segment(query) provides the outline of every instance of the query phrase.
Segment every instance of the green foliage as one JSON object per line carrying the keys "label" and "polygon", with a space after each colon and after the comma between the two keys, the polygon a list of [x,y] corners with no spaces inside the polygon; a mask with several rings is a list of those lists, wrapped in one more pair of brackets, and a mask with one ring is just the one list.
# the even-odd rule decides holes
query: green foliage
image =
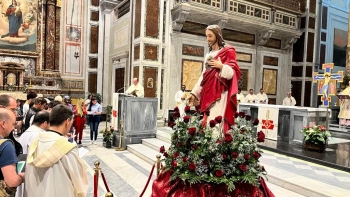
{"label": "green foliage", "polygon": [[304,134],[304,140],[305,142],[309,142],[315,144],[326,144],[326,140],[330,137],[331,137],[331,133],[328,131],[325,130],[327,129],[323,126],[321,125],[315,126],[317,125],[310,127],[305,127],[299,132],[303,134]]}
{"label": "green foliage", "polygon": [[99,130],[101,131],[99,132],[103,134],[103,140],[104,142],[111,141],[112,141],[113,137],[114,129],[112,128],[107,128],[103,130]]}
{"label": "green foliage", "polygon": [[[259,187],[259,178],[266,175],[265,170],[259,165],[259,158],[262,152],[257,146],[257,141],[249,124],[244,115],[236,118],[235,125],[227,133],[223,134],[221,124],[216,124],[211,127],[208,125],[203,128],[199,113],[195,113],[192,115],[188,114],[181,118],[176,119],[176,123],[173,127],[174,132],[171,137],[171,146],[166,152],[162,146],[160,150],[163,155],[162,162],[165,162],[164,171],[170,170],[173,172],[170,178],[172,180],[179,179],[186,183],[194,184],[197,183],[203,183],[224,184],[228,186],[228,190],[231,191],[235,189],[235,183],[245,182]],[[219,120],[223,117],[216,117],[215,120]]]}

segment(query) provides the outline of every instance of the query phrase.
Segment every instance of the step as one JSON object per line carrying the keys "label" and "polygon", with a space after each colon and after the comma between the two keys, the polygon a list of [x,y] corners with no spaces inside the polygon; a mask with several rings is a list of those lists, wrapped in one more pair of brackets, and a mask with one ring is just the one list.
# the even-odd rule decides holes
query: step
{"label": "step", "polygon": [[152,165],[154,164],[157,158],[155,157],[158,155],[162,155],[159,153],[160,152],[153,149],[142,144],[129,144],[131,145],[127,145],[127,150],[132,153],[139,157],[148,163]]}
{"label": "step", "polygon": [[171,134],[170,132],[159,129],[157,129],[156,138],[160,140],[164,141],[170,144],[171,142]]}
{"label": "step", "polygon": [[147,139],[142,139],[142,144],[156,151],[159,151],[161,146],[164,146],[166,151],[167,150],[168,150],[170,146],[170,143],[168,143],[162,140],[155,138],[149,138]]}

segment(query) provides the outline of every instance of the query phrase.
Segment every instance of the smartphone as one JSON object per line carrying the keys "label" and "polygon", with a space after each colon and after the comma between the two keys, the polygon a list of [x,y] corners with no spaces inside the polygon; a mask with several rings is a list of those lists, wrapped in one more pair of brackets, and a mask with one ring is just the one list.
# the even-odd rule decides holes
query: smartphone
{"label": "smartphone", "polygon": [[26,162],[24,161],[19,161],[17,164],[17,172],[19,173],[20,172],[24,172],[25,170],[25,166]]}

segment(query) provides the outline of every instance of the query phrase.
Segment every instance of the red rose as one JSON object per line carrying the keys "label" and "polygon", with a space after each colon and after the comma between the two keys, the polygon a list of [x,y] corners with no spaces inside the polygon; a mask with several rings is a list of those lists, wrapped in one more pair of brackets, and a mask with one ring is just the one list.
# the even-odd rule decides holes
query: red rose
{"label": "red rose", "polygon": [[174,135],[173,138],[175,141],[178,137],[178,135]]}
{"label": "red rose", "polygon": [[175,124],[174,122],[168,122],[168,126],[172,128],[176,125]]}
{"label": "red rose", "polygon": [[246,118],[245,116],[246,121],[250,121],[251,120],[251,116],[250,115],[246,115]]}
{"label": "red rose", "polygon": [[177,107],[175,107],[174,110],[175,112],[179,112],[179,108]]}
{"label": "red rose", "polygon": [[265,140],[265,134],[261,131],[259,131],[258,134],[257,141],[260,142],[264,142]]}
{"label": "red rose", "polygon": [[239,168],[241,171],[246,171],[247,169],[246,165],[242,164],[241,165],[240,163]]}
{"label": "red rose", "polygon": [[253,125],[258,125],[259,123],[259,119],[257,118],[255,118],[253,122]]}
{"label": "red rose", "polygon": [[186,162],[188,161],[188,158],[187,157],[183,157],[183,161]]}
{"label": "red rose", "polygon": [[206,160],[205,159],[202,163],[202,165],[206,165],[207,166],[208,165],[208,161]]}
{"label": "red rose", "polygon": [[165,148],[166,147],[162,146],[160,148],[160,153],[164,153],[165,152]]}
{"label": "red rose", "polygon": [[180,113],[179,112],[176,112],[173,114],[173,118],[176,119],[180,117]]}
{"label": "red rose", "polygon": [[237,111],[235,114],[235,118],[238,118],[239,114]]}
{"label": "red rose", "polygon": [[177,162],[174,160],[172,163],[172,165],[174,168],[177,167]]}
{"label": "red rose", "polygon": [[200,105],[196,105],[198,106],[195,106],[196,111],[200,111]]}
{"label": "red rose", "polygon": [[227,155],[226,154],[222,154],[223,159],[226,159],[227,157]]}
{"label": "red rose", "polygon": [[244,118],[245,116],[245,112],[239,112],[239,116],[240,118]]}
{"label": "red rose", "polygon": [[240,133],[243,134],[245,133],[245,130],[244,129],[240,129]]}
{"label": "red rose", "polygon": [[179,155],[179,153],[177,151],[176,154],[175,152],[173,156],[174,158],[175,160]]}
{"label": "red rose", "polygon": [[185,113],[187,113],[191,112],[190,106],[186,106],[184,109]]}
{"label": "red rose", "polygon": [[237,158],[239,154],[236,152],[232,152],[231,156],[233,157],[231,158]]}
{"label": "red rose", "polygon": [[205,114],[208,116],[210,116],[210,111],[209,110],[205,110],[204,113]]}
{"label": "red rose", "polygon": [[221,177],[223,175],[223,171],[221,170],[216,170],[215,174],[217,177]]}
{"label": "red rose", "polygon": [[193,162],[191,162],[188,166],[189,170],[194,171],[196,168],[196,164]]}
{"label": "red rose", "polygon": [[224,135],[224,140],[223,138],[224,142],[225,142],[229,144],[230,143],[233,141],[233,138],[231,134],[227,133],[225,134]]}
{"label": "red rose", "polygon": [[183,119],[184,122],[187,123],[189,122],[190,118],[189,116],[184,116]]}
{"label": "red rose", "polygon": [[221,144],[222,144],[222,141],[218,139],[216,142],[216,143]]}
{"label": "red rose", "polygon": [[257,152],[253,152],[254,159],[255,157],[256,159],[260,158],[261,154]]}
{"label": "red rose", "polygon": [[250,159],[250,155],[246,154],[244,154],[244,158],[245,160],[249,160]]}
{"label": "red rose", "polygon": [[202,128],[200,131],[201,134],[204,134],[204,130]]}
{"label": "red rose", "polygon": [[198,147],[195,143],[192,147],[195,151]]}
{"label": "red rose", "polygon": [[166,157],[168,157],[169,156],[167,152],[164,152],[163,156]]}
{"label": "red rose", "polygon": [[216,127],[214,126],[218,123],[214,120],[210,120],[209,124],[210,122],[210,125],[211,128]]}
{"label": "red rose", "polygon": [[217,116],[215,119],[215,120],[219,125],[222,121],[222,116]]}
{"label": "red rose", "polygon": [[188,129],[188,133],[193,136],[193,134],[194,136],[196,132],[196,128],[194,127]]}
{"label": "red rose", "polygon": [[177,145],[179,146],[177,147],[182,147],[182,143],[180,142],[179,141]]}

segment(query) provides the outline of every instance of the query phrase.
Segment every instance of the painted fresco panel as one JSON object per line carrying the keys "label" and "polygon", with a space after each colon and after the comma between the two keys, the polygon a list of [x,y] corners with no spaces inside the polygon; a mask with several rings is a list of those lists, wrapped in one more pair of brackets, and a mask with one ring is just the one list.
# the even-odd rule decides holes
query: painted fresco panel
{"label": "painted fresco panel", "polygon": [[186,85],[186,89],[188,90],[192,90],[198,80],[201,75],[203,67],[203,62],[201,61],[187,60],[183,60],[182,65],[182,84]]}
{"label": "painted fresco panel", "polygon": [[263,88],[266,94],[271,95],[276,95],[277,89],[277,70],[275,69],[264,69],[263,72]]}
{"label": "painted fresco panel", "polygon": [[0,49],[11,50],[17,50],[31,52],[36,52],[37,30],[38,0],[34,0],[30,1],[26,0],[14,0],[12,1],[2,1],[0,8],[1,13],[0,20]]}

